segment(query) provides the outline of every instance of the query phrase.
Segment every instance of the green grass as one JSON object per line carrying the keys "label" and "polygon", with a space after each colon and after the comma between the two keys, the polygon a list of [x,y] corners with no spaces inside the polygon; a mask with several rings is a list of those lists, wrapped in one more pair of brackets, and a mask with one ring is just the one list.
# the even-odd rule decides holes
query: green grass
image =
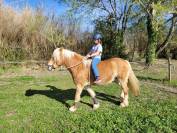
{"label": "green grass", "polygon": [[103,132],[101,133],[114,132],[152,132],[177,132],[177,95],[157,90],[145,84],[141,86],[141,94],[139,97],[135,97],[130,94],[129,103],[129,107],[125,108],[120,108],[119,105],[120,88],[116,84],[112,84],[104,86],[95,86],[93,87],[97,94],[97,97],[101,105],[99,109],[95,111],[92,110],[91,100],[86,91],[84,91],[82,95],[82,100],[80,104],[80,107],[76,112],[72,113],[68,111],[68,107],[72,105],[75,91],[75,87],[70,76],[66,74],[61,73],[57,76],[55,75],[37,76],[39,77],[29,76],[20,76],[0,79],[0,132],[4,133],[9,132],[17,133],[24,132],[49,132],[53,133],[84,132],[92,133]]}
{"label": "green grass", "polygon": [[177,87],[177,80],[172,80],[169,84],[170,86]]}
{"label": "green grass", "polygon": [[3,65],[5,66],[0,66],[0,75],[1,75],[7,72],[12,73],[20,72],[21,69],[22,68],[17,65],[5,65],[7,66]]}
{"label": "green grass", "polygon": [[[134,70],[138,79],[140,80],[152,82],[159,84],[165,85],[166,86],[177,87],[177,78],[176,73],[177,71],[173,70],[172,73],[172,78],[171,82],[169,82],[168,77],[168,68],[165,68],[161,66],[162,65],[157,63],[156,65],[152,66],[148,69],[144,69],[143,71],[143,68],[135,69]],[[138,65],[136,64],[137,65],[132,65],[134,69],[135,68],[139,66],[140,67],[139,63]]]}

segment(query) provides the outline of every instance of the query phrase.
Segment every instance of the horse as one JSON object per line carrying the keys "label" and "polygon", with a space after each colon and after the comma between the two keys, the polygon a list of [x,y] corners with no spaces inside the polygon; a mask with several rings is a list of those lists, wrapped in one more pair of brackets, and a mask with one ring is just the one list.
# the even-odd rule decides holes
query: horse
{"label": "horse", "polygon": [[[56,48],[53,52],[52,56],[48,62],[48,70],[50,71],[61,66],[65,66],[72,76],[75,86],[76,84],[76,89],[74,102],[72,106],[68,109],[72,112],[76,111],[78,108],[79,103],[81,98],[80,99],[81,95],[83,89],[86,89],[93,101],[93,108],[94,110],[98,108],[99,108],[100,105],[96,97],[94,90],[90,87],[95,84],[94,83],[94,78],[93,74],[91,70],[91,61],[90,59],[88,60],[83,56],[77,53],[67,49],[63,48]],[[100,62],[98,65],[99,72],[101,81],[99,85],[102,85],[106,84],[114,82],[112,81],[117,81],[117,82],[121,87],[122,88],[121,95],[121,100],[120,107],[127,107],[128,105],[128,94],[129,88],[135,96],[139,96],[139,82],[134,73],[129,62],[126,60],[119,58],[111,58]]]}

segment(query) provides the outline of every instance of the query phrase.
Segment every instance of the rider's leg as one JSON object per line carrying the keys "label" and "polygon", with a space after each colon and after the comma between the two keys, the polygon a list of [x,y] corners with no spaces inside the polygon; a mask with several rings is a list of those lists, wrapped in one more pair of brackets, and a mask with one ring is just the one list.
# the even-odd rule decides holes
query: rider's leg
{"label": "rider's leg", "polygon": [[99,80],[99,71],[97,67],[97,64],[102,60],[99,58],[93,58],[92,63],[92,69],[96,80]]}

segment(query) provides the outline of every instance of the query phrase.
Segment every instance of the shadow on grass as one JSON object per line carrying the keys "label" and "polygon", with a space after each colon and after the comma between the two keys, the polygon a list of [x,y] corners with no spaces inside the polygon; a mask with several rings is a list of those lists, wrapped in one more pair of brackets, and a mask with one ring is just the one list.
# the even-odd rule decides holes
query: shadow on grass
{"label": "shadow on grass", "polygon": [[[56,86],[47,85],[46,87],[50,88],[50,90],[36,90],[30,89],[26,90],[25,96],[32,96],[36,94],[44,95],[52,99],[54,99],[60,102],[66,106],[68,108],[71,106],[65,101],[72,100],[74,101],[74,98],[76,89],[71,88],[66,90],[64,90],[54,87]],[[110,102],[117,105],[120,105],[120,98],[103,93],[97,92],[96,91],[97,98],[101,100]],[[81,97],[88,96],[90,96],[87,92],[86,90],[83,90]],[[82,101],[80,102],[84,104],[85,104],[91,107],[93,106],[89,103]]]}
{"label": "shadow on grass", "polygon": [[138,79],[143,80],[148,80],[153,81],[164,82],[165,79],[161,78],[155,78],[147,76],[146,77],[142,76],[137,76]]}

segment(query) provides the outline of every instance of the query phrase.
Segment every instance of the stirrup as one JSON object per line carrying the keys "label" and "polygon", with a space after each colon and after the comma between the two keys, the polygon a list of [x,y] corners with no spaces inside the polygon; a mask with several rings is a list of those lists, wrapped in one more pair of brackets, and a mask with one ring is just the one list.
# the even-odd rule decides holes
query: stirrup
{"label": "stirrup", "polygon": [[94,83],[96,84],[100,84],[101,83],[101,79],[97,80],[95,80]]}

